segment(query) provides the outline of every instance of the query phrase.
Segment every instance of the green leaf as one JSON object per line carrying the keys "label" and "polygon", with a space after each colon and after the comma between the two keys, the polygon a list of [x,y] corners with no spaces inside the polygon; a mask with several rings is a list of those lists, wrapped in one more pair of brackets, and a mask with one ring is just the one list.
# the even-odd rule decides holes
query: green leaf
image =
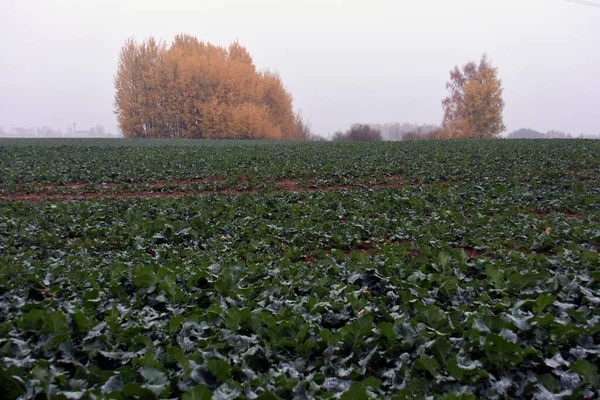
{"label": "green leaf", "polygon": [[29,330],[37,330],[41,329],[44,324],[44,319],[45,315],[43,311],[39,309],[34,309],[24,314],[19,325],[22,329]]}
{"label": "green leaf", "polygon": [[418,316],[425,322],[430,326],[436,328],[440,327],[445,324],[447,320],[446,315],[438,306],[432,305],[427,305],[419,303],[415,303],[415,308]]}
{"label": "green leaf", "polygon": [[487,335],[484,348],[489,361],[501,368],[517,366],[522,360],[522,349],[518,344],[510,342],[503,337],[492,333]]}
{"label": "green leaf", "polygon": [[133,283],[137,286],[141,288],[147,288],[152,286],[158,283],[158,279],[151,266],[140,266],[134,268],[132,272],[133,276]]}
{"label": "green leaf", "polygon": [[344,392],[340,398],[342,400],[368,400],[369,398],[367,393],[365,384],[362,382],[355,382],[357,381],[351,383],[350,388],[345,392]]}
{"label": "green leaf", "polygon": [[186,322],[186,318],[182,316],[174,316],[169,319],[169,330],[171,333],[175,333],[179,331],[183,323]]}
{"label": "green leaf", "polygon": [[183,394],[182,399],[185,400],[208,400],[212,399],[212,394],[211,390],[207,387],[203,385],[194,386],[190,391]]}
{"label": "green leaf", "polygon": [[50,374],[47,369],[44,368],[38,365],[37,365],[32,369],[31,373],[34,378],[38,380],[43,382],[49,379]]}
{"label": "green leaf", "polygon": [[556,297],[551,295],[542,295],[535,300],[536,307],[533,308],[533,311],[538,313],[541,312],[547,307],[552,304],[553,304],[556,299]]}
{"label": "green leaf", "polygon": [[90,331],[92,327],[92,325],[90,321],[86,315],[82,312],[78,312],[73,315],[73,321],[77,332],[82,333],[86,333]]}
{"label": "green leaf", "polygon": [[415,368],[418,370],[423,370],[427,371],[434,377],[438,377],[438,370],[440,365],[435,359],[424,354],[422,354],[415,362]]}
{"label": "green leaf", "polygon": [[231,368],[228,362],[224,360],[218,359],[210,359],[207,363],[207,367],[219,381],[225,382],[229,376]]}
{"label": "green leaf", "polygon": [[446,400],[476,400],[476,396],[475,395],[467,394],[455,395],[457,394],[449,393],[451,394],[446,394],[443,399]]}
{"label": "green leaf", "polygon": [[443,399],[446,400],[476,400],[476,396],[474,395],[468,394],[464,394],[458,395],[451,393],[447,394],[446,394]]}
{"label": "green leaf", "polygon": [[353,322],[344,326],[340,331],[347,339],[351,343],[353,348],[355,348],[363,343],[364,343],[365,337],[369,336],[372,332],[373,326],[373,316],[369,314],[361,317],[356,318]]}
{"label": "green leaf", "polygon": [[107,380],[101,388],[101,393],[110,393],[116,391],[120,391],[124,389],[123,382],[121,376],[122,375],[113,375]]}
{"label": "green leaf", "polygon": [[436,357],[442,365],[446,365],[450,357],[449,356],[452,351],[452,346],[448,340],[443,337],[439,337],[436,341],[432,348],[433,352],[435,353]]}
{"label": "green leaf", "polygon": [[156,396],[154,392],[147,388],[142,387],[139,383],[130,383],[124,386],[122,394],[129,398],[133,398],[145,400],[155,400]]}
{"label": "green leaf", "polygon": [[178,301],[178,290],[176,281],[175,277],[171,274],[166,274],[162,279],[160,283],[160,288],[165,291],[171,301]]}
{"label": "green leaf", "polygon": [[363,383],[365,387],[378,388],[380,387],[381,383],[381,381],[373,376],[367,378],[361,382]]}
{"label": "green leaf", "polygon": [[377,328],[381,333],[381,335],[388,339],[390,341],[395,339],[396,337],[396,333],[394,332],[394,328],[392,323],[387,322],[383,322],[378,325]]}
{"label": "green leaf", "polygon": [[546,275],[543,274],[527,273],[524,274],[516,273],[509,277],[509,287],[514,290],[519,291],[529,288],[535,287],[539,280],[545,279]]}
{"label": "green leaf", "polygon": [[17,368],[12,366],[8,369],[0,368],[0,392],[6,399],[11,400],[19,398],[25,394],[27,390],[24,383],[23,384],[19,378],[19,372]]}
{"label": "green leaf", "polygon": [[225,320],[225,325],[227,329],[236,330],[242,328],[245,322],[251,320],[252,314],[250,310],[246,308],[242,309],[236,308],[231,308],[227,313]]}
{"label": "green leaf", "polygon": [[66,332],[69,330],[67,318],[63,312],[61,311],[51,313],[47,314],[44,319],[44,323],[43,332],[47,334],[53,334]]}
{"label": "green leaf", "polygon": [[600,388],[600,377],[598,374],[597,366],[584,359],[581,359],[571,364],[570,369],[581,376],[585,382],[591,385],[596,388]]}
{"label": "green leaf", "polygon": [[167,354],[179,363],[185,372],[187,373],[191,372],[191,369],[189,365],[190,361],[189,359],[184,356],[182,351],[180,347],[168,347],[166,351]]}
{"label": "green leaf", "polygon": [[504,285],[504,275],[502,271],[497,267],[492,265],[488,265],[485,270],[489,280],[495,288],[503,287]]}
{"label": "green leaf", "polygon": [[140,366],[152,368],[161,369],[163,368],[163,366],[154,353],[150,352],[146,352],[143,357],[139,358],[140,357],[136,357],[133,359],[133,363]]}
{"label": "green leaf", "polygon": [[278,400],[281,398],[268,391],[266,391],[257,397],[256,396],[256,400]]}
{"label": "green leaf", "polygon": [[448,263],[449,260],[451,256],[448,254],[444,252],[440,252],[439,254],[438,252],[437,260],[438,264],[444,269],[447,267]]}
{"label": "green leaf", "polygon": [[145,367],[140,370],[140,373],[147,383],[155,385],[166,385],[169,381],[166,375],[162,372],[155,368]]}
{"label": "green leaf", "polygon": [[451,359],[446,366],[446,370],[448,374],[452,377],[457,380],[462,380],[465,374],[464,370],[458,367],[458,363],[456,359]]}
{"label": "green leaf", "polygon": [[539,377],[540,382],[551,392],[556,393],[560,392],[562,387],[560,383],[553,375],[549,374],[544,374]]}

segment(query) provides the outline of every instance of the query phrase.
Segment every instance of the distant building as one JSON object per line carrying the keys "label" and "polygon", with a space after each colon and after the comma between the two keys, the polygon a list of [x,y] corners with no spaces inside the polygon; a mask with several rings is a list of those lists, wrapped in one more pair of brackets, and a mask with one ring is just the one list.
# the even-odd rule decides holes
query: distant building
{"label": "distant building", "polygon": [[92,127],[88,130],[77,130],[76,123],[73,123],[72,132],[68,137],[83,138],[117,138],[121,136],[115,135],[106,132],[104,127],[101,125],[97,125],[94,127]]}
{"label": "distant building", "polygon": [[76,124],[74,121],[73,125],[72,132],[70,136],[73,137],[81,138],[85,138],[90,137],[90,131],[81,130],[77,130]]}

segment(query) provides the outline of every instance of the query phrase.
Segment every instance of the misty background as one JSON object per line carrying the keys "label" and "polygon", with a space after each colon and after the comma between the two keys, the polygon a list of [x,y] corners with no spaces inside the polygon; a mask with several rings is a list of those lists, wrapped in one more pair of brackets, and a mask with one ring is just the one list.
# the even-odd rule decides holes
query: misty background
{"label": "misty background", "polygon": [[310,123],[314,134],[328,136],[355,123],[408,122],[422,124],[440,124],[442,117],[441,100],[447,95],[445,84],[454,65],[478,60],[485,52],[499,71],[504,87],[506,134],[522,127],[544,132],[555,130],[574,134],[599,135],[600,86],[598,40],[600,36],[600,8],[561,0],[424,0],[320,1],[144,0],[117,1],[85,0],[0,0],[0,127],[7,131],[15,127],[48,127],[66,132],[76,122],[76,130],[103,127],[106,133],[118,133],[114,109],[113,79],[121,46],[129,36],[142,40],[150,36],[170,42],[175,34],[188,33],[213,44],[226,46],[236,39],[247,48],[258,67],[277,71],[294,98],[294,105]]}

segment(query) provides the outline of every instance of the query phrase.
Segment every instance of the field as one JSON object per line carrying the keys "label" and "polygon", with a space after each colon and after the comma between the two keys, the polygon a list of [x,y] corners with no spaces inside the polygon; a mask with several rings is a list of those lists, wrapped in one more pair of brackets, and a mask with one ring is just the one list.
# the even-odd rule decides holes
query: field
{"label": "field", "polygon": [[417,398],[453,399],[506,398],[566,399],[598,398],[600,382],[600,141],[472,141],[358,144],[348,143],[291,143],[222,141],[0,140],[0,392],[4,398],[125,399],[182,398],[186,399]]}

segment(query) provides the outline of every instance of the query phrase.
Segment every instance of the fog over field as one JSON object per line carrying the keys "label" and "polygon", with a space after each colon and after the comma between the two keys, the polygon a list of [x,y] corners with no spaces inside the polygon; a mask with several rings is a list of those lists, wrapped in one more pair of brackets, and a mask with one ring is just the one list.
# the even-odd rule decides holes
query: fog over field
{"label": "fog over field", "polygon": [[562,0],[404,0],[392,1],[218,0],[134,0],[128,1],[106,0],[1,0],[0,5],[0,125],[6,132],[14,127],[49,127],[66,132],[75,122],[78,130],[102,125],[108,133],[118,133],[114,109],[114,78],[120,48],[130,36],[142,40],[150,36],[170,42],[176,34],[187,33],[207,42],[226,46],[236,39],[249,50],[257,67],[278,71],[284,84],[294,98],[294,106],[311,125],[314,133],[325,136],[356,123],[412,122],[422,124],[440,124],[442,117],[441,99],[447,94],[445,86],[451,69],[487,53],[504,84],[506,134],[521,127],[543,132],[555,130],[576,134],[599,135],[600,86],[598,40],[600,36],[600,8]]}

